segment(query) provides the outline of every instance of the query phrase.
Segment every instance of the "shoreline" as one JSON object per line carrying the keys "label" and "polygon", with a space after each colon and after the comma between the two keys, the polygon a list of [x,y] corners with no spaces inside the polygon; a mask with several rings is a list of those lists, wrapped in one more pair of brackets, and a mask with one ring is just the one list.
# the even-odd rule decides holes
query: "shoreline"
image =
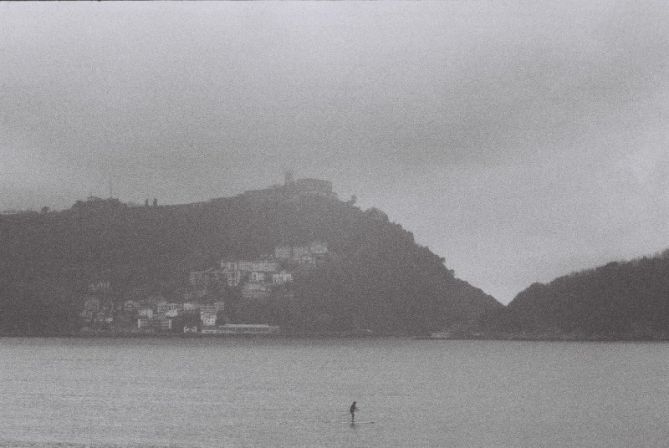
{"label": "shoreline", "polygon": [[124,339],[161,338],[170,339],[174,338],[187,339],[321,339],[386,339],[399,338],[420,341],[513,341],[526,342],[669,342],[669,336],[645,337],[598,336],[584,337],[578,337],[571,335],[516,335],[508,334],[486,335],[454,335],[446,337],[438,337],[422,336],[398,333],[392,334],[362,334],[339,332],[326,332],[322,333],[298,332],[271,334],[213,334],[171,333],[109,332],[89,332],[85,333],[53,334],[42,335],[30,334],[0,334],[0,338],[65,338],[88,339]]}

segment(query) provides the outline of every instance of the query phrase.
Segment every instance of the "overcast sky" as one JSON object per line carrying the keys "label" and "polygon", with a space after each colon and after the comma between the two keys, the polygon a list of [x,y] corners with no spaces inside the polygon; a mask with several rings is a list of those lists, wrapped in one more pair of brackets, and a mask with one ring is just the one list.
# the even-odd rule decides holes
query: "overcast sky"
{"label": "overcast sky", "polygon": [[669,2],[498,2],[474,1],[427,3],[166,3],[0,4],[0,208],[65,208],[91,193],[106,197],[110,175],[115,197],[136,202],[155,197],[162,203],[183,203],[230,195],[282,181],[282,171],[292,167],[298,176],[330,179],[343,200],[355,193],[362,207],[378,206],[441,257],[461,277],[506,303],[529,284],[614,260],[650,254],[669,246]]}

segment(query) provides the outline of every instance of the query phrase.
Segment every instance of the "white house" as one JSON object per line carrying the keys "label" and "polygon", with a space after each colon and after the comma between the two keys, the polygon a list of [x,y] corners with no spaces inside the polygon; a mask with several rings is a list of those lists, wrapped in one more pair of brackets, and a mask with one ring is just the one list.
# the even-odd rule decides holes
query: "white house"
{"label": "white house", "polygon": [[183,310],[186,311],[192,311],[199,310],[200,306],[198,303],[190,302],[185,302],[183,305]]}
{"label": "white house", "polygon": [[292,274],[284,270],[282,270],[282,271],[278,273],[272,274],[272,283],[276,285],[286,284],[284,283],[292,282],[293,278],[292,279]]}
{"label": "white house", "polygon": [[269,274],[278,271],[279,267],[278,262],[270,260],[240,261],[227,261],[223,260],[220,265],[227,284],[232,287],[236,287],[241,283],[242,279],[248,276],[252,282],[263,282]]}
{"label": "white house", "polygon": [[156,310],[158,314],[163,314],[167,312],[169,310],[169,306],[167,301],[161,301],[156,304]]}
{"label": "white house", "polygon": [[296,246],[283,245],[275,247],[274,255],[277,260],[292,260],[302,264],[309,264],[314,263],[316,259],[328,254],[328,246],[326,242],[320,241],[314,241],[307,244]]}
{"label": "white house", "polygon": [[123,304],[123,311],[128,312],[132,312],[136,311],[139,307],[139,303],[133,300],[126,300]]}
{"label": "white house", "polygon": [[226,276],[224,270],[218,269],[210,268],[203,271],[191,271],[189,275],[189,282],[192,287],[201,288],[205,288],[213,286],[222,284],[225,280]]}
{"label": "white house", "polygon": [[138,316],[143,317],[150,320],[151,319],[153,318],[153,309],[151,308],[143,308],[138,310]]}
{"label": "white house", "polygon": [[228,270],[224,269],[223,271],[227,285],[231,287],[237,287],[241,281],[242,276],[242,272],[238,270]]}
{"label": "white house", "polygon": [[288,245],[281,245],[283,246],[279,246],[275,247],[274,252],[274,257],[277,259],[281,260],[290,259],[292,256],[292,247]]}
{"label": "white house", "polygon": [[111,289],[111,285],[109,281],[100,280],[100,281],[90,283],[88,286],[88,291],[92,293],[99,292],[105,292]]}
{"label": "white house", "polygon": [[216,306],[212,305],[200,305],[200,319],[204,327],[205,326],[212,326],[216,325],[217,313]]}
{"label": "white house", "polygon": [[265,299],[269,297],[271,290],[270,286],[264,283],[258,283],[248,282],[243,285],[241,292],[242,297],[246,299]]}
{"label": "white house", "polygon": [[311,254],[317,256],[324,255],[328,253],[328,246],[326,242],[320,241],[314,241],[310,244],[309,248]]}
{"label": "white house", "polygon": [[141,318],[137,319],[137,328],[140,329],[150,328],[151,324],[150,320],[145,318]]}
{"label": "white house", "polygon": [[252,282],[264,282],[265,280],[265,272],[251,272],[250,275],[249,280]]}
{"label": "white house", "polygon": [[238,261],[238,269],[243,272],[275,272],[280,268],[277,262],[269,260],[258,260],[254,261]]}

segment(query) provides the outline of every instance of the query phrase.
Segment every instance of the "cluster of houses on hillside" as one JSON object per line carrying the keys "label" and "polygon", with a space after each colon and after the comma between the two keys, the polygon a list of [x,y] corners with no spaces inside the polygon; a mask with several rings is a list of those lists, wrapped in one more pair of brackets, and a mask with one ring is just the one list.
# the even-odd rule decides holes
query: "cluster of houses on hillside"
{"label": "cluster of houses on hillside", "polygon": [[222,301],[209,301],[205,302],[193,301],[169,301],[161,295],[153,295],[137,300],[117,300],[108,281],[104,281],[90,284],[84,301],[83,308],[80,315],[84,331],[112,331],[128,333],[189,332],[197,332],[200,325],[215,325],[220,313],[224,311],[226,304]]}
{"label": "cluster of houses on hillside", "polygon": [[328,254],[328,247],[326,243],[319,241],[315,241],[308,244],[295,246],[283,245],[275,247],[273,255],[266,255],[254,260],[221,260],[219,268],[212,268],[202,271],[194,271],[190,273],[190,284],[196,296],[202,297],[213,289],[222,287],[239,288],[242,298],[259,300],[268,299],[273,289],[279,286],[288,284],[293,281],[293,274],[302,270],[309,269],[315,266],[326,258]]}
{"label": "cluster of houses on hillside", "polygon": [[165,333],[223,334],[240,333],[259,334],[276,332],[279,328],[267,325],[231,325],[227,321],[225,297],[233,290],[242,300],[266,302],[275,294],[290,295],[294,276],[301,271],[312,269],[328,257],[328,244],[319,240],[301,245],[281,245],[274,248],[274,253],[250,260],[222,260],[218,267],[189,273],[187,289],[179,300],[170,301],[160,295],[151,295],[141,299],[120,301],[115,298],[110,282],[105,280],[91,283],[88,288],[81,313],[84,331],[111,331],[128,333]]}

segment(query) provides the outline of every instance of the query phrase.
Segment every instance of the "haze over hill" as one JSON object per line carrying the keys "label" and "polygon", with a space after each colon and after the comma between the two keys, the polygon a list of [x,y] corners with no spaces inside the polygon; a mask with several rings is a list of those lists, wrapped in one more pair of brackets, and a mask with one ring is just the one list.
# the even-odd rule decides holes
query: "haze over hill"
{"label": "haze over hill", "polygon": [[0,67],[3,91],[0,100],[0,209],[48,206],[61,209],[90,194],[107,198],[110,175],[115,196],[128,203],[155,197],[162,203],[185,203],[223,196],[281,180],[280,171],[293,166],[300,175],[332,179],[344,199],[356,193],[363,208],[376,206],[414,232],[417,241],[447,258],[450,269],[506,303],[527,285],[611,260],[637,257],[666,246],[669,229],[669,164],[667,160],[669,93],[669,4],[665,1],[568,0],[556,2],[81,2],[0,2]]}

